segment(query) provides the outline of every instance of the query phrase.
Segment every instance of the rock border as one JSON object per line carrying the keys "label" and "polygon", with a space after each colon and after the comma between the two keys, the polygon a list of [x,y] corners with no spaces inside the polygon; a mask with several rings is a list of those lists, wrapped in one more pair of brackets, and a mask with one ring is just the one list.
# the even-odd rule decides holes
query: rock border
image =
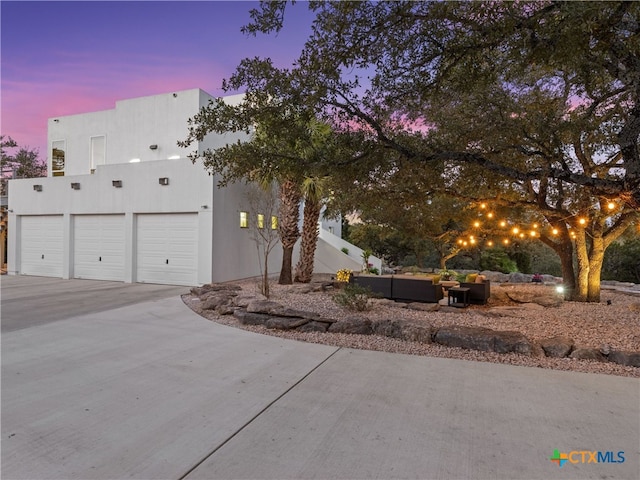
{"label": "rock border", "polygon": [[[613,350],[605,345],[598,349],[577,347],[572,339],[565,337],[555,337],[535,342],[516,331],[498,331],[487,328],[455,325],[437,328],[421,322],[396,320],[392,319],[374,320],[352,316],[339,319],[326,318],[316,313],[287,308],[277,302],[244,295],[239,285],[226,284],[209,284],[191,289],[191,294],[199,298],[202,309],[215,311],[218,315],[233,315],[241,325],[259,325],[269,329],[305,332],[338,333],[369,335],[378,335],[396,339],[421,343],[503,354],[514,353],[534,357],[568,358],[612,363],[640,368],[640,352],[633,352]],[[304,292],[322,291],[333,287],[332,281],[313,285],[304,285]],[[438,310],[430,305],[429,310]],[[444,306],[440,311],[449,311]]]}

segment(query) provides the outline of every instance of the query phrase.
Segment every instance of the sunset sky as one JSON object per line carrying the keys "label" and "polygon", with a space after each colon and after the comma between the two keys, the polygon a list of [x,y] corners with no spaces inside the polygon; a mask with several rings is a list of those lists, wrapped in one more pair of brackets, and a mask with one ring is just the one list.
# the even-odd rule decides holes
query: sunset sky
{"label": "sunset sky", "polygon": [[304,3],[298,3],[288,12],[284,30],[277,35],[249,37],[242,34],[239,28],[249,22],[249,10],[257,6],[257,2],[229,1],[185,1],[32,2],[3,0],[1,4],[1,132],[17,141],[21,147],[38,148],[42,159],[47,157],[47,118],[113,108],[118,100],[198,87],[213,95],[222,95],[221,82],[232,74],[241,59],[254,56],[271,57],[279,67],[290,66],[297,56],[310,32],[312,16]]}

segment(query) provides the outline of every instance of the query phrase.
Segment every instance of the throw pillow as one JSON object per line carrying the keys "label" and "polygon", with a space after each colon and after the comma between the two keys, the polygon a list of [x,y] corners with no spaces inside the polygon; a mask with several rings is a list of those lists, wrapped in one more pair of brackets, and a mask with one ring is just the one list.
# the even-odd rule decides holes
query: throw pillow
{"label": "throw pillow", "polygon": [[485,282],[486,278],[486,276],[482,275],[478,275],[476,278],[475,283],[481,283]]}
{"label": "throw pillow", "polygon": [[468,274],[466,278],[466,283],[475,283],[478,276],[478,274]]}
{"label": "throw pillow", "polygon": [[431,279],[433,284],[438,284],[440,281],[440,275],[433,275]]}

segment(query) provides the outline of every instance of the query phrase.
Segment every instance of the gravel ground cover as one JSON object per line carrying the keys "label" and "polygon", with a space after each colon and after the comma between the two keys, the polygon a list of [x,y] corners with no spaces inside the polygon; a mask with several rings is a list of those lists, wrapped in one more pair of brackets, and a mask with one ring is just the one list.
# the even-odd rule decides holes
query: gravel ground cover
{"label": "gravel ground cover", "polygon": [[[486,327],[495,330],[518,331],[536,342],[557,336],[573,338],[576,348],[593,348],[640,352],[640,296],[629,293],[603,289],[600,303],[560,302],[558,307],[546,307],[533,303],[518,303],[510,299],[531,296],[557,296],[553,286],[530,284],[504,284],[491,286],[491,298],[487,305],[472,306],[468,308],[431,312],[409,309],[406,305],[382,299],[372,301],[374,308],[365,312],[351,312],[333,302],[331,290],[308,292],[310,286],[300,284],[285,286],[274,283],[271,287],[271,299],[288,307],[317,313],[323,317],[336,319],[361,316],[373,319],[391,319],[425,323],[435,327],[458,325]],[[605,362],[513,354],[499,354],[404,341],[375,335],[363,335],[273,330],[260,326],[241,325],[233,315],[219,315],[210,310],[203,310],[197,297],[185,294],[183,301],[195,312],[215,322],[259,333],[303,341],[350,348],[498,363],[562,370],[640,377],[640,368]],[[242,287],[242,295],[254,295],[260,298],[256,280],[233,282]]]}

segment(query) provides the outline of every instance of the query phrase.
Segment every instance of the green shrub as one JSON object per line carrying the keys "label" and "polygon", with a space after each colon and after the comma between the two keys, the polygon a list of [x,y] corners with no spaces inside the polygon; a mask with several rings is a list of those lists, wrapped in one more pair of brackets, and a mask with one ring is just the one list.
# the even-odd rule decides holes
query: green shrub
{"label": "green shrub", "polygon": [[349,249],[345,247],[343,247],[342,246],[341,251],[344,253],[348,255],[349,253]]}
{"label": "green shrub", "polygon": [[496,271],[504,273],[510,273],[518,271],[516,263],[511,259],[509,257],[505,251],[501,249],[497,248],[483,251],[480,258],[480,266],[479,270],[483,270]]}
{"label": "green shrub", "polygon": [[333,295],[333,299],[337,304],[346,308],[352,311],[366,311],[371,309],[370,299],[373,295],[370,289],[356,284],[346,284],[340,292]]}

